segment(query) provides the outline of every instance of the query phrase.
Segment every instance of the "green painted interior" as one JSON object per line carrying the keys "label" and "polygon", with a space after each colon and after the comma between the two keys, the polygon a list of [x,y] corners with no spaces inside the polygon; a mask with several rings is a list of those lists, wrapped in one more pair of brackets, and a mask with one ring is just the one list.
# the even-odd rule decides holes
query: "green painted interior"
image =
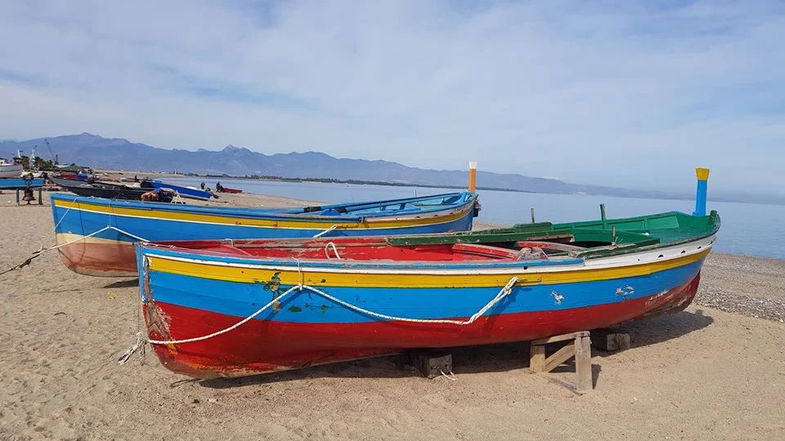
{"label": "green painted interior", "polygon": [[586,247],[582,250],[570,254],[576,257],[590,258],[617,254],[621,254],[672,245],[695,240],[712,235],[718,231],[720,226],[720,218],[717,212],[713,211],[707,216],[694,216],[675,211],[636,217],[554,224],[547,222],[520,224],[507,228],[500,228],[477,231],[434,235],[400,236],[388,238],[388,242],[393,245],[409,245],[467,243],[478,243],[514,246],[515,242],[523,240],[538,240],[573,244]]}

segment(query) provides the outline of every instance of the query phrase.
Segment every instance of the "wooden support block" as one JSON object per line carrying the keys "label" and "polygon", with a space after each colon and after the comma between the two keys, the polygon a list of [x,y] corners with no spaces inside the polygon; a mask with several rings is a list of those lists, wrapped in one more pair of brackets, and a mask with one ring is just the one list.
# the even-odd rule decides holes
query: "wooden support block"
{"label": "wooden support block", "polygon": [[591,363],[591,340],[588,332],[586,334],[575,339],[575,345],[576,385],[576,392],[581,393],[587,392],[593,390],[593,383]]}
{"label": "wooden support block", "polygon": [[592,331],[592,345],[596,348],[605,351],[617,351],[629,349],[631,345],[630,334],[615,331],[611,329],[598,329]]}
{"label": "wooden support block", "polygon": [[544,369],[546,357],[545,356],[545,345],[536,345],[532,342],[530,349],[530,363],[529,367],[531,372],[542,372]]}
{"label": "wooden support block", "polygon": [[574,344],[567,344],[559,349],[559,350],[550,356],[546,358],[546,362],[542,372],[549,372],[562,364],[571,358],[575,356],[576,353]]}
{"label": "wooden support block", "polygon": [[420,371],[422,375],[428,378],[433,378],[443,374],[446,374],[452,372],[452,357],[450,353],[431,351],[414,351],[410,353],[411,360],[416,369]]}
{"label": "wooden support block", "polygon": [[[589,331],[581,331],[537,340],[531,342],[530,355],[530,371],[536,373],[546,373],[551,371],[573,357],[575,358],[576,375],[575,392],[583,393],[591,390],[593,385],[591,362],[591,340]],[[573,341],[563,346],[551,355],[546,357],[545,349],[547,344],[563,342],[568,342],[569,340]]]}

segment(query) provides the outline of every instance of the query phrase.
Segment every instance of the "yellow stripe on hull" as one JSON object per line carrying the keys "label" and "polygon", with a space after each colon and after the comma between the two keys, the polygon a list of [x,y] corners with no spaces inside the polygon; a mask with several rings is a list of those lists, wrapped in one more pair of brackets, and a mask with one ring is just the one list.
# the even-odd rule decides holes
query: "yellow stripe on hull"
{"label": "yellow stripe on hull", "polygon": [[708,249],[698,253],[682,257],[656,262],[607,268],[587,269],[573,269],[563,271],[537,272],[537,268],[554,268],[552,267],[532,267],[530,271],[521,272],[514,269],[506,271],[495,268],[497,273],[491,274],[403,274],[391,269],[383,273],[369,273],[360,268],[355,272],[333,272],[316,270],[309,267],[302,267],[302,274],[292,267],[267,269],[222,265],[172,259],[155,255],[147,255],[150,270],[194,277],[244,283],[266,283],[278,272],[282,285],[294,285],[302,283],[314,286],[395,287],[427,288],[436,287],[496,287],[505,285],[512,275],[517,275],[521,281],[518,285],[574,283],[642,276],[690,264],[704,258],[709,253]]}
{"label": "yellow stripe on hull", "polygon": [[464,217],[473,207],[470,203],[466,208],[452,214],[444,215],[429,213],[422,217],[403,216],[397,219],[379,220],[369,218],[361,222],[334,222],[327,220],[320,222],[301,220],[262,219],[243,217],[233,217],[214,214],[207,214],[172,212],[162,210],[130,208],[100,205],[82,201],[77,202],[54,200],[55,207],[112,215],[153,219],[242,226],[249,227],[310,229],[320,230],[333,225],[341,229],[379,229],[426,225],[432,225],[450,222]]}

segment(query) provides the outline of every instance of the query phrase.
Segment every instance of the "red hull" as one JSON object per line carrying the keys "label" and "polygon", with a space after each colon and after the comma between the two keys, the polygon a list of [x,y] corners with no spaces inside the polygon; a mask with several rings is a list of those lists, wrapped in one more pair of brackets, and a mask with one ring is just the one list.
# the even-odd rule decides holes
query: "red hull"
{"label": "red hull", "polygon": [[229,188],[223,187],[220,191],[220,192],[225,193],[234,193],[234,194],[238,193],[242,193],[242,190],[238,189]]}
{"label": "red hull", "polygon": [[[639,318],[683,310],[694,299],[700,279],[699,275],[689,283],[653,296],[604,305],[566,310],[519,313],[483,317],[471,325],[459,326],[444,324],[416,324],[392,321],[342,324],[314,324],[253,320],[228,333],[203,341],[178,345],[153,345],[163,365],[175,372],[201,378],[249,375],[400,352],[407,349],[465,346],[531,340],[570,332],[600,328]],[[157,340],[181,339],[208,334],[236,323],[239,318],[160,302],[147,302],[144,311],[150,337]]]}
{"label": "red hull", "polygon": [[71,270],[77,273],[94,276],[115,277],[137,277],[137,271],[135,250],[132,243],[110,242],[103,243],[87,242],[77,242],[58,249],[61,261]]}

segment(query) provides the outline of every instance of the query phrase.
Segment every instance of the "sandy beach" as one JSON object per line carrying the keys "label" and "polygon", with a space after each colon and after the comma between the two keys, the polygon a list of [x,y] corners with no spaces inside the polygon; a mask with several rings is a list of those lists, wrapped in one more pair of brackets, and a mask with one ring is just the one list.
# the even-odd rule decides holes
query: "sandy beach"
{"label": "sandy beach", "polygon": [[[528,346],[524,343],[454,350],[455,378],[424,379],[398,357],[385,357],[239,379],[195,381],[164,369],[150,351],[120,366],[116,358],[134,342],[134,333],[140,328],[136,280],[89,277],[71,273],[52,252],[0,277],[0,440],[57,440],[370,439],[622,439],[635,440],[658,439],[782,439],[785,428],[785,345],[785,261],[717,254],[708,257],[696,302],[684,312],[618,327],[631,334],[632,349],[615,353],[594,352],[595,391],[579,396],[558,382],[573,379],[567,371],[545,376],[528,373]],[[44,194],[44,206],[15,206],[13,192],[0,193],[0,271],[22,262],[40,247],[53,245],[54,237],[48,195]],[[225,195],[214,204],[293,206],[313,202],[254,195]]]}

